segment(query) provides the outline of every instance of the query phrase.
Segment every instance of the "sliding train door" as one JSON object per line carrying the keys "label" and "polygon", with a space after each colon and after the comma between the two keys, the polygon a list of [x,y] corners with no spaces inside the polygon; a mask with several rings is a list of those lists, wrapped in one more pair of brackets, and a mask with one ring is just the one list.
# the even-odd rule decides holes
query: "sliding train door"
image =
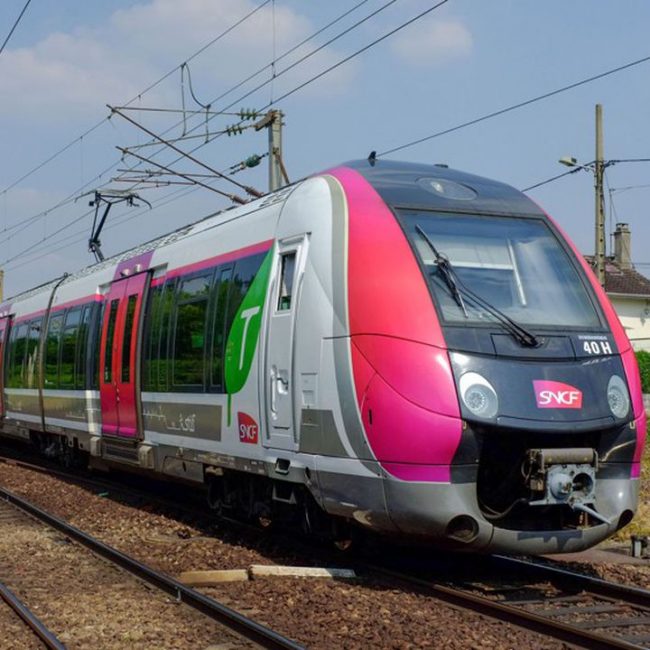
{"label": "sliding train door", "polygon": [[102,328],[100,356],[100,395],[102,418],[102,433],[129,439],[140,437],[138,360],[140,356],[139,337],[143,298],[149,282],[149,273],[140,274],[114,281],[106,298]]}
{"label": "sliding train door", "polygon": [[294,342],[300,283],[305,263],[307,240],[306,235],[278,242],[273,293],[268,311],[265,363],[265,381],[267,424],[267,436],[266,445],[270,447],[291,450],[296,448],[296,437],[294,417]]}

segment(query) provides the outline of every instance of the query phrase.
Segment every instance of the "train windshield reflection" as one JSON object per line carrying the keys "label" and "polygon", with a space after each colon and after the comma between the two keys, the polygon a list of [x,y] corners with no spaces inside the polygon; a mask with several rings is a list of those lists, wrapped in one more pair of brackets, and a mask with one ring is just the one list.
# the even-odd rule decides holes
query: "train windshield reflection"
{"label": "train windshield reflection", "polygon": [[448,259],[459,282],[512,319],[525,325],[596,328],[602,325],[580,275],[555,236],[542,220],[505,217],[433,213],[420,211],[401,211],[400,216],[407,232],[424,266],[445,321],[468,323],[492,322],[495,316],[470,298],[465,301],[466,314],[450,291],[432,250],[418,229],[422,230],[433,243],[441,256]]}

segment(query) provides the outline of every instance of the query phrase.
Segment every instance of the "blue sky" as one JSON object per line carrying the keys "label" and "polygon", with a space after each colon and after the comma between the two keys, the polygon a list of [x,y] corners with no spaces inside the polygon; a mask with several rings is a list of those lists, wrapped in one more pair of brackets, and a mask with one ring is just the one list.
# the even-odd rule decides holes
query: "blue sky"
{"label": "blue sky", "polygon": [[[80,140],[79,136],[107,116],[106,104],[123,105],[257,6],[262,0],[115,0],[111,3],[33,0],[0,59],[0,262],[5,269],[6,296],[93,262],[86,245],[92,223],[86,197],[53,209],[60,202],[98,187],[128,187],[110,180],[133,159],[122,162],[116,147],[146,143],[145,136],[116,115]],[[585,0],[540,2],[531,0],[450,0],[434,12],[276,105],[285,112],[285,162],[292,180],[347,160],[366,157],[371,150],[387,150],[649,55],[650,4],[645,0]],[[650,66],[648,62],[555,97],[390,155],[404,161],[439,162],[523,188],[563,172],[557,158],[570,154],[587,163],[594,158],[594,105],[603,104],[606,159],[649,158]],[[190,62],[194,92],[206,104],[356,4],[358,0],[319,2],[274,0],[241,25]],[[154,211],[116,206],[102,239],[104,253],[110,255],[228,205],[216,192],[175,187],[137,190],[154,205]],[[435,3],[422,0],[397,0],[387,9],[234,107],[262,107]],[[608,182],[614,198],[611,220],[629,222],[633,234],[632,255],[641,272],[650,272],[650,216],[646,207],[650,186],[650,163],[620,164],[608,169]],[[582,171],[530,192],[530,196],[553,215],[586,254],[593,251],[593,177]],[[235,138],[218,138],[196,152],[203,161],[220,170],[266,148],[265,135],[249,132]],[[133,106],[181,108],[181,79],[179,70],[135,102]],[[368,0],[345,19],[299,50],[302,56],[388,1]],[[5,0],[0,6],[0,37],[3,41],[25,0]],[[173,127],[175,116],[129,113],[154,131]],[[235,175],[235,180],[265,189],[266,167]],[[17,184],[17,180],[70,142],[67,151]],[[213,105],[219,111],[253,86],[248,84]],[[210,123],[211,129],[221,130],[236,118],[222,115]],[[277,62],[276,73],[297,59],[297,54]],[[182,161],[174,167],[183,172],[203,171]],[[168,152],[154,158],[165,165],[175,159]],[[233,192],[229,183],[217,183],[214,187]],[[268,70],[254,84],[269,78]],[[169,135],[181,135],[178,126]]]}

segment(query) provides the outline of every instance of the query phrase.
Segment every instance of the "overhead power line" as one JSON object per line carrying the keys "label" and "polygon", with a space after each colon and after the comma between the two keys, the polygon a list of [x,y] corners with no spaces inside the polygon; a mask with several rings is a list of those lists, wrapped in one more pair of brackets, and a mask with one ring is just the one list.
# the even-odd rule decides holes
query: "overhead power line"
{"label": "overhead power line", "polygon": [[[176,66],[137,94],[124,104],[125,108],[153,89],[167,79],[181,68],[181,66],[191,61],[232,31],[238,27],[272,1],[273,0],[266,0],[256,7],[243,17],[211,40],[192,54],[182,63]],[[62,147],[45,160],[24,174],[19,178],[3,189],[0,194],[4,194],[57,158],[84,138],[110,120],[110,115],[105,117],[85,131],[83,134],[77,137]],[[20,20],[31,0],[28,0],[18,20]],[[6,39],[5,45],[16,26],[15,24],[13,30]]]}
{"label": "overhead power line", "polygon": [[[450,0],[442,0],[435,4],[359,49],[330,66],[299,85],[258,109],[262,112],[285,99],[353,59],[410,25],[419,20],[448,2]],[[328,41],[286,68],[276,73],[274,78],[265,81],[243,95],[222,110],[226,111],[230,109],[270,83],[277,78],[339,38],[389,6],[393,4],[398,0],[390,0],[367,16]],[[204,142],[189,151],[193,154],[209,142]],[[199,128],[200,124],[187,131],[188,135]],[[171,164],[178,162],[182,158],[177,158]],[[211,142],[222,135],[218,134]],[[214,118],[210,116],[207,121]]]}
{"label": "overhead power line", "polygon": [[[311,40],[367,2],[367,0],[362,0],[353,7],[296,45],[292,47],[277,58],[228,90],[210,101],[207,105],[211,106],[266,70],[271,69],[273,73],[271,77],[262,82],[226,106],[222,110],[211,113],[207,117],[205,111],[201,114],[206,117],[204,121],[189,129],[185,128],[185,118],[175,123],[162,132],[163,136],[183,124],[183,133],[188,135],[205,125],[217,115],[227,115],[229,110],[242,102],[256,92],[264,88],[286,73],[300,65],[327,47],[363,24],[397,2],[399,0],[390,0],[334,36],[316,48],[301,57],[278,72],[275,68],[275,64],[297,50]],[[151,155],[154,156],[165,150],[163,146]],[[276,100],[267,104],[261,112],[279,100]],[[189,153],[193,153],[202,147],[198,146]],[[215,139],[206,139],[205,145]],[[437,7],[433,7],[425,12],[426,14]]]}
{"label": "overhead power line", "polygon": [[0,54],[2,53],[13,34],[18,25],[27,9],[31,1],[32,0],[27,0],[23,8],[4,41],[0,47]]}
{"label": "overhead power line", "polygon": [[488,120],[515,110],[552,97],[595,81],[650,61],[650,55],[642,58],[564,86],[559,88],[487,114],[452,127],[412,141],[377,154],[377,156],[385,156],[433,139]]}
{"label": "overhead power line", "polygon": [[[54,153],[48,158],[21,176],[1,191],[0,195],[5,194],[64,153],[111,119],[109,115],[91,127],[82,134]],[[28,225],[37,219],[47,215],[73,201],[75,196],[86,189],[89,184],[101,179],[101,177],[119,165],[119,160],[97,176],[54,206],[16,224],[5,230],[12,230],[26,224]],[[337,23],[368,2],[368,0],[362,0],[351,8],[343,13],[279,56],[276,61],[283,59]],[[268,4],[272,0],[267,0],[186,59],[185,63],[190,61],[251,17],[258,11]],[[180,64],[151,84],[131,99],[121,108],[125,108],[158,85],[180,69],[183,64]],[[213,104],[265,70],[270,68],[272,64],[268,64],[212,101]],[[163,134],[167,133],[172,129],[167,129]],[[177,127],[180,122],[170,128]],[[240,101],[236,101],[229,108]],[[224,110],[219,112],[224,115]],[[151,144],[156,144],[152,139]],[[139,163],[134,167],[140,167]]]}
{"label": "overhead power line", "polygon": [[[522,189],[521,192],[526,192],[553,182],[568,175],[576,173],[589,168],[589,166],[594,164],[594,160],[585,164],[579,165],[574,168],[528,187]],[[610,159],[605,162],[605,166],[609,167],[619,163],[650,162],[650,158],[631,158],[627,159]],[[618,188],[613,188],[610,192],[615,192]],[[621,189],[631,189],[629,188],[619,188]]]}

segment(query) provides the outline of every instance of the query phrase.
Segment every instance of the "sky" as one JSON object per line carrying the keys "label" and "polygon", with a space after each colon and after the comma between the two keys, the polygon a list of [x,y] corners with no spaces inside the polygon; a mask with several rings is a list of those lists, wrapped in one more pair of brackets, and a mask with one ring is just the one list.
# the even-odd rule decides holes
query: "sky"
{"label": "sky", "polygon": [[[283,158],[292,181],[348,160],[366,158],[373,149],[380,154],[650,56],[647,30],[650,20],[648,0],[491,0],[450,0],[360,54],[351,55],[438,3],[430,0],[388,0],[307,2],[296,0],[116,0],[110,2],[32,0],[0,56],[0,268],[5,269],[5,297],[94,262],[88,246],[94,211],[88,204],[94,190],[133,189],[154,208],[114,205],[100,240],[107,257],[231,205],[229,200],[208,188],[171,185],[156,188],[113,180],[135,176],[122,170],[156,168],[116,149],[147,145],[132,151],[185,174],[209,172],[169,150],[159,151],[142,130],[106,107],[128,106],[123,114],[164,137],[196,136],[178,145],[221,173],[252,155],[266,152],[266,134],[249,129],[236,136],[218,135],[205,144],[205,131],[220,133],[240,120],[236,115],[219,114],[206,121],[199,102],[213,113],[273,107],[284,111]],[[566,171],[557,160],[570,155],[587,164],[595,158],[594,105],[603,104],[606,160],[650,158],[650,60],[550,97],[386,155],[391,159],[444,164],[524,189]],[[650,275],[650,162],[618,163],[607,167],[607,233],[617,221],[629,223],[632,233],[632,257],[638,271]],[[594,251],[594,176],[584,169],[527,193],[556,219],[585,255]],[[25,0],[4,0],[0,5],[0,45],[25,5]],[[259,167],[232,175],[232,180],[264,190],[267,186],[266,159]],[[203,179],[221,192],[244,194],[240,188],[224,180]],[[346,12],[350,13],[314,38],[309,37]],[[300,87],[332,66],[331,71]]]}

